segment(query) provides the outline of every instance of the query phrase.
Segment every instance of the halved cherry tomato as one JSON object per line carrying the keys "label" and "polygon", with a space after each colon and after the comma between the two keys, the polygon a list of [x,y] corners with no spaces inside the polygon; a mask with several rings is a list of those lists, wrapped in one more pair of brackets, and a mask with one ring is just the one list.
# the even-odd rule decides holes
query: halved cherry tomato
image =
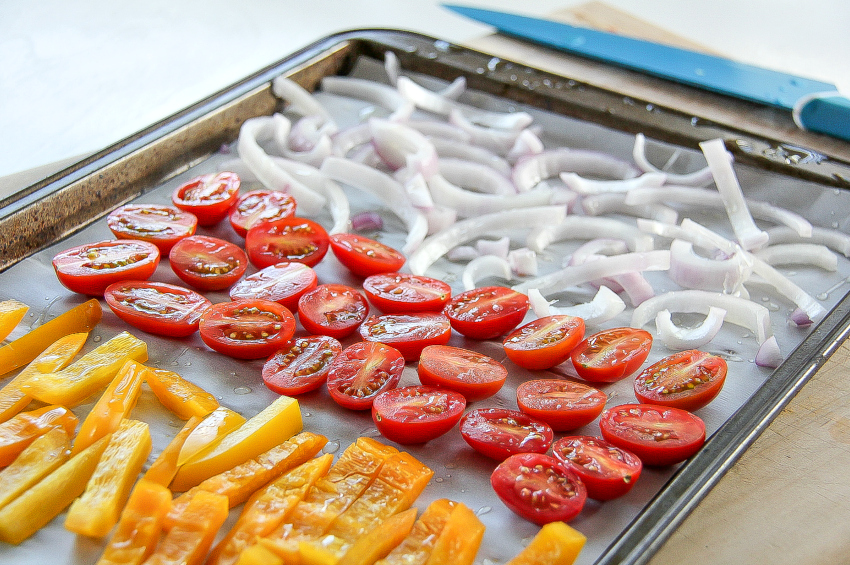
{"label": "halved cherry tomato", "polygon": [[629,451],[616,446],[600,438],[589,436],[567,436],[556,441],[552,447],[554,456],[577,474],[584,484],[589,497],[598,500],[610,500],[624,495],[631,490],[641,473],[643,465],[640,459]]}
{"label": "halved cherry tomato", "polygon": [[379,393],[396,387],[401,377],[404,367],[404,359],[398,351],[387,345],[371,342],[358,342],[344,349],[331,366],[327,381],[327,387],[332,398],[343,407],[355,410],[366,410],[371,409],[373,401]]}
{"label": "halved cherry tomato", "polygon": [[518,406],[522,412],[548,424],[556,431],[564,431],[573,430],[588,424],[601,414],[608,397],[602,391],[581,383],[566,380],[552,379],[539,379],[524,382],[519,385],[516,392]]}
{"label": "halved cherry tomato", "polygon": [[531,370],[541,370],[550,368],[567,360],[575,346],[584,338],[585,324],[582,318],[564,315],[553,315],[534,320],[513,331],[503,342],[504,349],[509,359],[521,367]]}
{"label": "halved cherry tomato", "polygon": [[215,174],[208,174],[199,176],[192,179],[175,189],[172,195],[172,202],[177,208],[192,213],[197,216],[199,225],[204,226],[215,225],[227,216],[230,210],[237,201],[239,188],[241,183],[237,174],[232,172],[222,172]]}
{"label": "halved cherry tomato", "polygon": [[278,302],[285,306],[292,311],[297,311],[298,301],[303,294],[317,286],[317,275],[312,268],[302,263],[292,263],[286,262],[267,267],[247,277],[233,286],[229,292],[231,299],[262,299]]}
{"label": "halved cherry tomato", "polygon": [[356,290],[348,286],[336,284],[324,284],[317,287],[303,294],[298,302],[298,310],[299,318],[304,329],[313,334],[325,335],[340,339],[352,334],[367,317],[369,309],[366,299]]}
{"label": "halved cherry tomato", "polygon": [[491,476],[491,484],[495,492],[506,506],[520,516],[540,526],[555,521],[567,522],[575,518],[583,509],[587,496],[587,492],[582,482],[574,472],[556,459],[547,455],[523,453],[511,456],[497,466]]}
{"label": "halved cherry tomato", "polygon": [[295,319],[288,309],[275,302],[260,300],[241,300],[216,304],[206,310],[200,319],[199,328],[202,340],[211,348],[226,355],[240,359],[253,359],[267,357],[277,350],[293,337],[295,330]]}
{"label": "halved cherry tomato", "polygon": [[300,262],[312,267],[319,263],[327,252],[329,244],[329,236],[322,226],[308,219],[294,216],[268,223],[263,223],[248,230],[245,245],[251,262],[258,268],[264,268],[282,262]]}
{"label": "halved cherry tomato", "polygon": [[107,216],[107,225],[116,237],[123,239],[135,239],[147,241],[156,244],[162,254],[167,254],[173,245],[181,239],[194,234],[198,223],[197,217],[193,214],[173,207],[151,204],[122,205]]}
{"label": "halved cherry tomato", "polygon": [[554,435],[551,427],[519,411],[496,408],[474,409],[463,416],[460,423],[460,432],[465,441],[477,451],[488,457],[501,461],[516,453],[545,453],[551,445]]}
{"label": "halved cherry tomato", "polygon": [[159,264],[160,253],[156,245],[145,241],[135,240],[112,240],[83,245],[66,250],[54,256],[52,263],[60,282],[71,291],[89,295],[102,296],[105,289],[113,283],[123,280],[146,280],[152,276]]}
{"label": "halved cherry tomato", "polygon": [[386,313],[407,313],[427,311],[441,311],[451,298],[451,286],[444,282],[430,277],[403,273],[386,273],[369,276],[363,281],[363,288],[368,298],[377,308]]}
{"label": "halved cherry tomato", "polygon": [[378,430],[386,438],[399,444],[413,444],[424,443],[445,434],[457,424],[463,414],[466,402],[463,396],[453,391],[423,386],[408,386],[384,391],[375,398],[372,408],[372,416]]}
{"label": "halved cherry tomato", "polygon": [[297,395],[317,389],[326,381],[331,365],[343,349],[337,340],[328,336],[295,337],[285,344],[267,360],[262,369],[262,378],[268,388],[280,394],[289,395]]}
{"label": "halved cherry tomato", "polygon": [[171,284],[146,281],[120,281],[107,287],[104,293],[104,299],[115,314],[123,321],[146,332],[173,337],[187,336],[197,331],[200,318],[203,313],[212,303],[205,297],[194,291]]}
{"label": "halved cherry tomato", "polygon": [[296,211],[296,201],[292,196],[284,192],[261,189],[250,191],[240,196],[230,213],[229,220],[231,225],[238,235],[245,237],[249,228],[262,224],[294,216]]}
{"label": "halved cherry tomato", "polygon": [[443,345],[448,342],[451,336],[451,327],[448,319],[440,313],[420,313],[411,315],[397,314],[371,315],[360,325],[359,330],[361,336],[364,340],[383,343],[391,346],[400,351],[407,362],[418,359],[423,349],[431,345]]}
{"label": "halved cherry tomato", "polygon": [[349,233],[338,233],[330,236],[330,246],[332,251],[341,264],[353,273],[362,277],[378,274],[396,272],[405,264],[405,256],[391,247],[372,239]]}
{"label": "halved cherry tomato", "polygon": [[423,349],[417,368],[420,381],[423,385],[448,388],[460,393],[470,402],[490,397],[500,390],[505,382],[508,372],[504,365],[485,355],[464,349],[445,345],[430,345]]}
{"label": "halved cherry tomato", "polygon": [[664,466],[673,464],[683,461],[696,453],[705,442],[705,425],[701,419],[687,411],[675,408],[642,404],[626,404],[604,410],[599,423],[603,437],[612,444],[632,452],[640,458],[645,465]]}
{"label": "halved cherry tomato", "polygon": [[632,374],[639,369],[649,354],[652,343],[652,336],[644,330],[626,327],[599,331],[588,337],[575,347],[570,357],[578,375],[584,379],[593,382],[616,382]]}
{"label": "halved cherry tomato", "polygon": [[248,263],[246,254],[241,248],[229,242],[218,238],[200,235],[194,235],[182,239],[173,246],[169,254],[169,261],[172,269],[178,277],[186,283],[202,290],[211,291],[229,288],[243,275],[247,268]]}
{"label": "halved cherry tomato", "polygon": [[453,328],[466,337],[482,340],[498,337],[515,328],[523,319],[529,307],[528,297],[507,287],[491,286],[466,291],[452,298],[443,311],[449,319]]}
{"label": "halved cherry tomato", "polygon": [[713,400],[721,391],[727,372],[727,363],[723,358],[698,350],[686,350],[666,357],[642,371],[636,378],[634,384],[635,395],[640,402],[665,406],[670,406],[689,411],[693,411],[703,407]]}

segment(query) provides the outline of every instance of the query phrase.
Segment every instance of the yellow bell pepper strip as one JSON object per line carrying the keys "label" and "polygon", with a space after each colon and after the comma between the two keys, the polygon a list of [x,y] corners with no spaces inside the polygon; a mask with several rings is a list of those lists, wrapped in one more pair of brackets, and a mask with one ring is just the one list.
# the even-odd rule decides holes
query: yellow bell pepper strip
{"label": "yellow bell pepper strip", "polygon": [[147,481],[156,483],[167,488],[175,476],[178,466],[178,458],[181,450],[187,438],[202,420],[197,416],[192,416],[155,460],[144,475],[142,479]]}
{"label": "yellow bell pepper strip", "polygon": [[29,537],[49,522],[83,492],[100,459],[109,441],[110,437],[104,437],[79,454],[73,457],[0,510],[0,541],[17,545]]}
{"label": "yellow bell pepper strip", "polygon": [[78,453],[103,436],[117,430],[123,420],[128,417],[138,398],[143,381],[150,370],[146,367],[134,361],[127,361],[119,371],[82,423],[73,444],[72,454]]}
{"label": "yellow bell pepper strip", "polygon": [[571,565],[578,556],[586,541],[586,537],[575,529],[563,522],[551,522],[543,526],[528,545],[505,565]]}
{"label": "yellow bell pepper strip", "polygon": [[142,363],[147,361],[147,345],[143,342],[125,331],[82,356],[79,360],[59,371],[34,375],[20,385],[23,391],[36,399],[49,404],[62,404],[66,406],[75,406],[108,384],[129,359]]}
{"label": "yellow bell pepper strip", "polygon": [[484,535],[485,527],[472,510],[462,503],[457,503],[454,507],[431,552],[425,565],[472,565]]}
{"label": "yellow bell pepper strip", "polygon": [[270,550],[261,545],[257,544],[247,548],[238,555],[238,560],[235,565],[284,565],[283,560]]}
{"label": "yellow bell pepper strip", "polygon": [[88,336],[87,332],[79,332],[60,338],[51,344],[32,361],[16,376],[0,390],[0,422],[4,422],[25,408],[30,403],[31,398],[21,390],[20,385],[28,380],[32,375],[42,372],[51,372],[62,369],[69,364],[84,345]]}
{"label": "yellow bell pepper strip", "polygon": [[194,429],[186,439],[179,453],[177,463],[178,468],[202,451],[216,443],[229,433],[243,425],[247,421],[245,417],[225,407],[219,407],[204,418]]}
{"label": "yellow bell pepper strip", "polygon": [[148,424],[140,421],[125,419],[113,434],[83,494],[70,505],[65,521],[65,528],[78,534],[93,537],[105,537],[117,522],[124,505],[143,465],[151,451],[151,440]]}
{"label": "yellow bell pepper strip", "polygon": [[416,508],[411,508],[388,518],[375,528],[365,535],[359,538],[348,550],[338,562],[338,565],[372,565],[378,560],[384,557],[397,546],[409,535],[417,517],[417,512]]}
{"label": "yellow bell pepper strip", "polygon": [[457,502],[446,499],[438,499],[430,504],[415,523],[409,535],[384,558],[376,562],[375,565],[424,565],[428,559]]}
{"label": "yellow bell pepper strip", "polygon": [[199,565],[203,562],[218,531],[228,516],[228,501],[226,496],[204,491],[200,491],[191,501],[181,514],[175,524],[168,532],[151,556],[145,561],[145,565]]}
{"label": "yellow bell pepper strip", "polygon": [[[333,454],[325,454],[306,462],[286,473],[253,495],[246,504],[237,521],[228,533],[215,547],[208,558],[206,565],[230,565],[241,562],[249,547],[254,552],[260,552],[256,548],[264,546],[255,545],[259,538],[269,534],[285,520],[297,503],[301,501],[316,482],[327,474],[333,461]],[[268,550],[263,547],[262,552],[267,554]]]}
{"label": "yellow bell pepper strip", "polygon": [[211,477],[255,457],[277,445],[301,431],[303,423],[298,402],[293,398],[281,395],[266,408],[217,442],[199,453],[180,467],[171,485],[173,491],[183,492]]}
{"label": "yellow bell pepper strip", "polygon": [[164,518],[171,505],[171,492],[164,486],[142,478],[135,486],[128,500],[113,534],[96,565],[140,565],[154,550],[160,538]]}
{"label": "yellow bell pepper strip", "polygon": [[19,338],[0,348],[0,376],[5,374],[29,363],[33,360],[45,349],[46,345],[54,342],[60,338],[73,333],[88,332],[92,330],[100,320],[102,315],[102,309],[98,299],[92,299],[71,309],[34,329]]}
{"label": "yellow bell pepper strip", "polygon": [[23,318],[26,313],[29,309],[29,306],[16,300],[0,301],[0,341],[5,340],[17,326]]}
{"label": "yellow bell pepper strip", "polygon": [[219,403],[215,397],[204,389],[185,379],[175,372],[162,369],[153,369],[147,379],[147,383],[160,402],[180,419],[187,420],[193,416],[205,417],[219,407]]}
{"label": "yellow bell pepper strip", "polygon": [[12,463],[19,454],[36,439],[56,427],[62,427],[69,435],[73,435],[78,423],[77,417],[69,410],[63,406],[50,405],[28,412],[22,412],[0,425],[0,467],[4,467]]}
{"label": "yellow bell pepper strip", "polygon": [[0,509],[23,492],[63,464],[69,457],[70,439],[68,433],[62,428],[53,428],[30,444],[15,460],[12,464],[0,471],[0,484],[2,488],[0,492]]}

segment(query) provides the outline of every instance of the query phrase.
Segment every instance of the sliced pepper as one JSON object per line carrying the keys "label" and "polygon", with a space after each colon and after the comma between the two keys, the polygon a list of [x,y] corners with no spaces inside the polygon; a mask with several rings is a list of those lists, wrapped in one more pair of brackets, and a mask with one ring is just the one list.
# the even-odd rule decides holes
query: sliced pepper
{"label": "sliced pepper", "polygon": [[181,466],[202,451],[221,440],[227,434],[243,425],[246,421],[245,417],[225,407],[219,407],[204,418],[194,429],[186,439],[179,453],[177,465]]}
{"label": "sliced pepper", "polygon": [[505,565],[568,565],[573,564],[586,542],[586,537],[579,532],[563,522],[552,522],[544,525],[527,546]]}
{"label": "sliced pepper", "polygon": [[176,522],[159,544],[153,554],[145,561],[145,565],[199,565],[203,562],[218,531],[228,516],[228,501],[226,496],[204,491],[200,491],[191,501],[181,514]]}
{"label": "sliced pepper", "polygon": [[372,565],[378,560],[385,556],[409,535],[417,517],[417,512],[416,508],[411,508],[388,518],[354,543],[337,563],[341,565]]}
{"label": "sliced pepper", "polygon": [[171,492],[164,486],[142,478],[135,486],[122,513],[114,533],[96,565],[139,565],[154,551],[163,527],[163,520],[171,505]]}
{"label": "sliced pepper", "polygon": [[151,465],[143,477],[143,479],[167,487],[173,479],[176,473],[178,466],[178,458],[181,450],[186,440],[192,432],[201,422],[201,418],[193,415],[186,423]]}
{"label": "sliced pepper", "polygon": [[67,432],[62,428],[57,427],[52,429],[38,438],[25,449],[21,453],[12,464],[0,471],[0,483],[3,487],[0,493],[0,509],[58,467],[69,459],[70,438]]}
{"label": "sliced pepper", "polygon": [[37,438],[56,427],[62,427],[69,435],[73,435],[78,423],[77,417],[69,410],[63,406],[50,405],[28,412],[21,412],[0,425],[0,468],[12,463],[19,454]]}
{"label": "sliced pepper", "polygon": [[384,558],[376,562],[375,565],[424,565],[428,559],[457,502],[446,499],[438,499],[430,504],[414,524],[410,534]]}
{"label": "sliced pepper", "polygon": [[239,554],[236,565],[284,565],[283,560],[270,550],[263,546],[258,544],[247,548]]}
{"label": "sliced pepper", "polygon": [[128,360],[134,360],[142,363],[147,360],[147,348],[145,343],[127,332],[123,332],[89,352],[68,367],[52,373],[40,373],[29,378],[26,382],[21,384],[21,389],[34,398],[46,403],[61,404],[68,406],[75,406],[108,384]]}
{"label": "sliced pepper", "polygon": [[15,329],[29,309],[29,306],[16,300],[0,301],[0,341],[4,340]]}
{"label": "sliced pepper", "polygon": [[469,565],[473,563],[484,535],[485,527],[472,510],[462,503],[456,503],[445,525],[439,535],[427,561],[425,565]]}
{"label": "sliced pepper", "polygon": [[153,369],[147,379],[148,385],[163,405],[181,419],[186,420],[193,416],[205,417],[219,407],[219,403],[213,395],[191,382],[185,379],[175,372],[162,369]]}

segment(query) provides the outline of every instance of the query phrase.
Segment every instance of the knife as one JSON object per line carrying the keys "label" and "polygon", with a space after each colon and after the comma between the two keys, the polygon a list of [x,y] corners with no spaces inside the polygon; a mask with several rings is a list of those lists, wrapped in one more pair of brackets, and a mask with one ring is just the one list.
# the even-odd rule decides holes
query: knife
{"label": "knife", "polygon": [[553,21],[508,13],[444,3],[444,7],[471,19],[496,27],[499,32],[560,50],[707,90],[791,111],[795,123],[803,129],[850,141],[850,99],[840,94],[835,85],[738,62],[726,58]]}

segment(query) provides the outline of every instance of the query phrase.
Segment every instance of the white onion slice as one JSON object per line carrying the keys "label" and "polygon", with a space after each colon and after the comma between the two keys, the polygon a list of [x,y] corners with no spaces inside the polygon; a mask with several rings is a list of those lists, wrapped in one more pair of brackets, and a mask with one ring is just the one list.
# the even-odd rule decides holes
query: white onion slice
{"label": "white onion slice", "polygon": [[417,131],[402,124],[382,119],[372,119],[369,122],[376,151],[386,163],[396,170],[406,166],[411,172],[421,173],[426,180],[437,173],[439,169],[437,153],[432,143],[423,135]]}
{"label": "white onion slice", "polygon": [[369,123],[361,123],[339,131],[331,137],[333,144],[333,154],[339,157],[346,157],[354,148],[369,144],[371,147],[372,133]]}
{"label": "white onion slice", "polygon": [[657,313],[655,320],[658,338],[668,349],[677,350],[698,349],[711,341],[721,329],[727,311],[719,307],[711,306],[704,320],[699,325],[692,328],[679,327],[674,324],[669,310],[662,310]]}
{"label": "white onion slice", "polygon": [[464,290],[471,290],[475,288],[479,280],[490,277],[498,277],[507,280],[511,279],[512,272],[507,260],[504,258],[493,255],[482,255],[471,260],[464,269],[462,276],[462,281]]}
{"label": "white onion slice", "polygon": [[531,306],[535,314],[539,317],[544,317],[550,315],[568,315],[582,318],[588,327],[596,327],[614,318],[626,309],[626,305],[622,299],[608,287],[603,285],[599,289],[591,301],[567,307],[556,307],[551,305],[542,295],[538,289],[529,289],[528,295]]}
{"label": "white onion slice", "polygon": [[513,146],[508,152],[506,156],[507,160],[511,163],[515,163],[519,160],[528,156],[542,153],[546,149],[541,139],[529,129],[525,129],[520,132],[515,141]]}
{"label": "white onion slice", "polygon": [[[440,159],[441,168],[445,162],[452,159],[476,163],[489,167],[509,179],[511,172],[511,166],[505,159],[486,149],[471,145],[467,142],[433,136],[425,132],[417,130],[427,135],[434,146]],[[512,190],[516,193],[516,188],[511,181]]]}
{"label": "white onion slice", "polygon": [[802,237],[791,229],[783,226],[768,228],[769,240],[770,244],[795,243],[802,243],[806,242],[824,245],[833,250],[840,253],[846,257],[850,257],[850,235],[835,229],[813,227],[810,238]]}
{"label": "white onion slice", "polygon": [[678,212],[672,208],[661,204],[630,205],[626,203],[626,193],[603,193],[584,197],[581,201],[582,208],[588,215],[619,214],[652,219],[660,222],[674,224],[678,221]]}
{"label": "white onion slice", "polygon": [[302,87],[301,85],[285,76],[278,76],[272,82],[272,90],[275,95],[283,100],[288,102],[295,111],[303,116],[319,116],[321,119],[321,124],[336,124],[331,115],[323,105],[316,99],[314,95]]}
{"label": "white onion slice", "polygon": [[557,203],[556,189],[550,188],[544,188],[520,194],[506,195],[484,194],[463,189],[451,183],[438,173],[427,180],[431,195],[436,204],[456,209],[460,217],[469,217],[506,210],[527,207],[543,206]]}
{"label": "white onion slice", "polygon": [[565,148],[558,148],[544,151],[538,154],[524,157],[518,160],[514,166],[513,175],[514,184],[520,192],[529,190],[544,180],[557,177],[562,173],[574,172],[585,177],[595,177],[620,180],[637,177],[640,172],[630,163],[600,152]]}
{"label": "white onion slice", "polygon": [[648,251],[654,249],[654,238],[633,226],[618,220],[609,218],[574,216],[569,216],[560,224],[541,223],[527,236],[526,245],[537,252],[542,252],[550,243],[572,239],[612,238],[624,241],[631,251]]}
{"label": "white onion slice", "polygon": [[331,75],[324,77],[321,81],[321,90],[333,94],[366,101],[385,109],[390,112],[389,120],[401,120],[409,118],[415,108],[393,87],[370,80],[352,77]]}
{"label": "white onion slice", "polygon": [[581,195],[590,195],[615,192],[627,192],[638,188],[653,187],[660,187],[666,182],[666,176],[662,173],[646,173],[634,178],[618,180],[603,180],[587,179],[576,173],[570,172],[560,174],[560,178],[567,187]]}
{"label": "white onion slice", "polygon": [[480,255],[493,255],[506,260],[510,247],[510,239],[505,236],[495,240],[487,239],[480,239],[475,243],[475,247]]}
{"label": "white onion slice", "polygon": [[443,157],[439,159],[439,173],[449,182],[465,189],[471,189],[481,193],[492,194],[510,195],[518,193],[511,180],[488,165],[461,159]]}
{"label": "white onion slice", "polygon": [[633,149],[633,158],[638,167],[645,173],[662,173],[666,175],[667,181],[671,183],[692,186],[704,186],[710,183],[713,179],[710,167],[706,167],[695,172],[684,174],[678,174],[663,170],[656,167],[650,163],[646,156],[646,139],[643,134],[639,133],[635,137],[635,141]]}
{"label": "white onion slice", "polygon": [[457,262],[462,261],[470,261],[481,255],[476,248],[468,245],[460,245],[451,249],[446,253],[446,257],[449,261],[453,261]]}
{"label": "white onion slice", "polygon": [[807,314],[812,321],[816,321],[823,317],[826,313],[825,308],[814,298],[788,278],[764,261],[754,255],[750,254],[753,262],[753,273],[762,278],[780,294],[793,302]]}
{"label": "white onion slice", "polygon": [[790,243],[770,245],[755,252],[755,256],[772,266],[803,265],[812,265],[831,272],[836,271],[838,266],[838,258],[829,248],[823,245],[810,243]]}
{"label": "white onion slice", "polygon": [[712,259],[695,254],[692,242],[676,238],[670,245],[671,257],[671,263],[669,273],[670,279],[683,288],[718,291],[733,293],[747,280],[752,272],[752,265],[743,252],[735,253],[723,259]]}
{"label": "white onion slice", "polygon": [[384,69],[387,75],[388,80],[391,85],[395,86],[400,75],[401,67],[400,62],[396,54],[391,51],[385,51],[384,56]]}
{"label": "white onion slice", "polygon": [[591,255],[615,255],[625,253],[629,250],[625,241],[619,239],[603,238],[595,238],[583,244],[573,252],[568,261],[567,265],[575,265],[584,263]]}
{"label": "white onion slice", "polygon": [[401,181],[410,200],[412,205],[421,209],[428,209],[434,207],[434,202],[427,184],[422,174],[417,172],[411,176],[408,170],[405,169],[398,171],[404,174],[396,174],[396,178]]}
{"label": "white onion slice", "polygon": [[439,232],[453,225],[457,220],[457,211],[451,208],[440,206],[433,206],[423,210],[428,226],[428,230],[427,235],[431,235]]}
{"label": "white onion slice", "polygon": [[613,276],[606,278],[606,281],[610,280],[613,284],[619,285],[629,298],[632,305],[636,306],[649,299],[655,296],[655,290],[642,273],[638,272],[629,272],[622,274]]}
{"label": "white onion slice", "polygon": [[782,363],[783,359],[778,343],[775,336],[771,336],[761,344],[755,357],[755,364],[761,367],[772,368],[776,368]]}
{"label": "white onion slice", "polygon": [[515,249],[508,252],[507,259],[512,271],[519,276],[537,276],[538,270],[537,255],[533,250],[523,247],[524,248]]}
{"label": "white onion slice", "polygon": [[405,124],[430,138],[436,144],[437,140],[460,143],[470,147],[475,147],[469,145],[472,141],[472,135],[456,125],[445,122],[422,120],[408,119]]}
{"label": "white onion slice", "polygon": [[679,239],[691,242],[693,245],[712,252],[719,251],[717,243],[711,238],[705,237],[701,232],[690,230],[678,225],[660,222],[642,218],[638,218],[636,222],[638,229],[643,232],[671,239]]}
{"label": "white onion slice", "polygon": [[321,173],[319,169],[307,164],[278,157],[272,157],[277,166],[286,171],[303,184],[326,198],[328,209],[335,224],[328,230],[328,234],[343,233],[349,231],[350,213],[350,206],[348,198],[340,185]]}
{"label": "white onion slice", "polygon": [[460,111],[456,109],[450,112],[448,122],[459,127],[471,136],[472,143],[492,151],[499,155],[507,155],[514,146],[521,130],[503,130],[480,126],[472,122]]}

